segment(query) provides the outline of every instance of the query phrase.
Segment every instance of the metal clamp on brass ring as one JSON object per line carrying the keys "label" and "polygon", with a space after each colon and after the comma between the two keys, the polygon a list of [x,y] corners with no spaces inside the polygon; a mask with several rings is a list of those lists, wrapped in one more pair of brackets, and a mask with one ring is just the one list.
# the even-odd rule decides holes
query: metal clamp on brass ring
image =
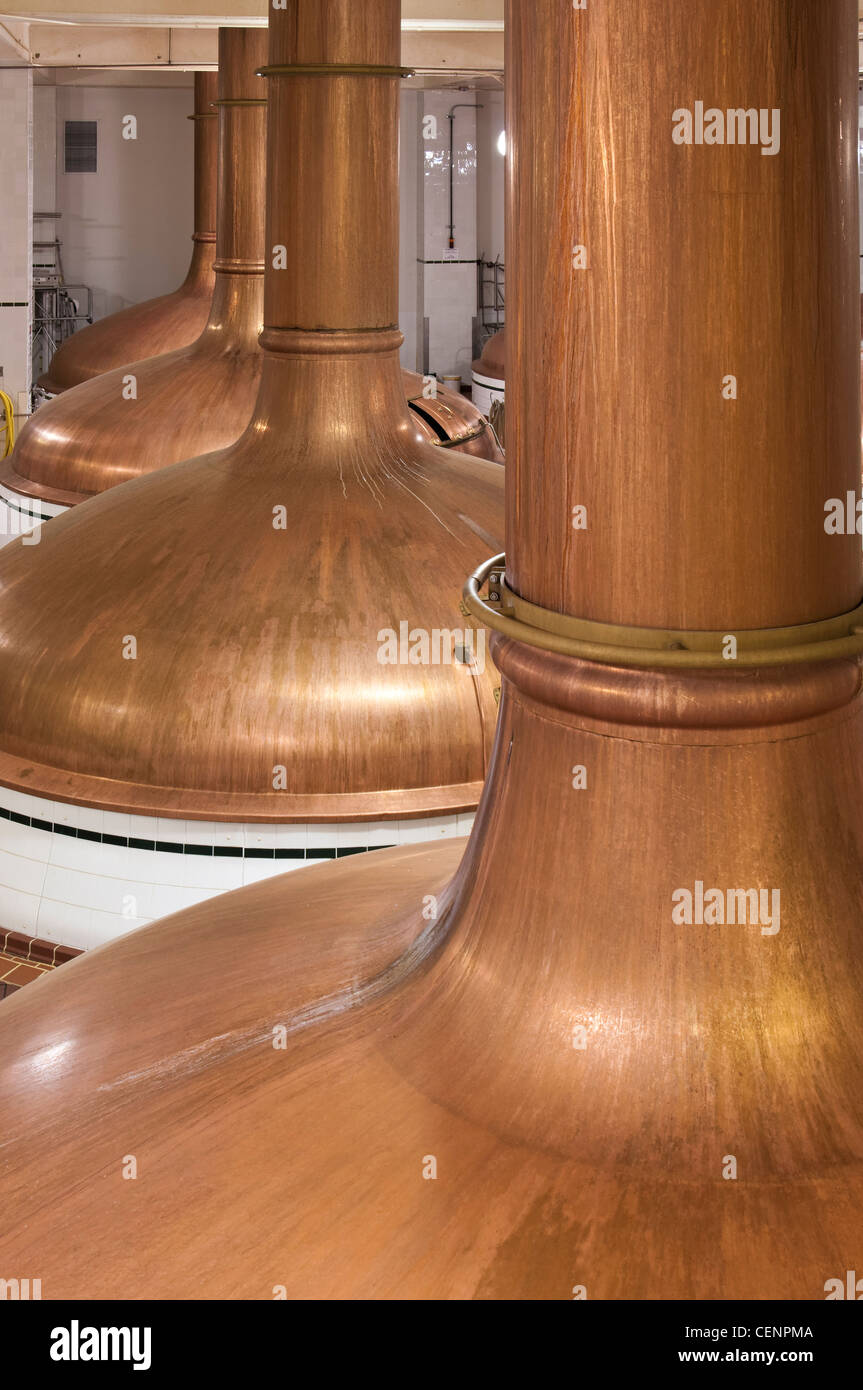
{"label": "metal clamp on brass ring", "polygon": [[[467,580],[463,592],[465,604],[471,614],[492,629],[512,639],[542,649],[608,665],[662,668],[721,668],[773,666],[816,662],[858,656],[863,652],[863,604],[849,613],[822,621],[781,628],[728,631],[686,631],[618,626],[580,619],[545,609],[520,598],[505,583],[505,554],[501,554],[483,563]],[[488,582],[488,598],[480,597],[480,589]],[[734,639],[733,656],[729,639]]]}
{"label": "metal clamp on brass ring", "polygon": [[218,116],[216,111],[195,113],[187,116],[187,119],[194,121],[208,119],[214,119]]}
{"label": "metal clamp on brass ring", "polygon": [[415,74],[415,69],[386,65],[350,64],[324,64],[316,65],[294,64],[264,66],[256,70],[256,75],[264,77],[289,74],[302,75],[354,75],[410,77]]}

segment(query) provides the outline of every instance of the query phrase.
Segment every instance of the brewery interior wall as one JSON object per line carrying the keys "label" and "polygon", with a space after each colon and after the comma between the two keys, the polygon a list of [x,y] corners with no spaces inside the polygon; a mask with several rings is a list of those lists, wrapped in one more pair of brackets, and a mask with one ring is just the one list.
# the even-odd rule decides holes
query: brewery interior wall
{"label": "brewery interior wall", "polygon": [[[27,71],[0,69],[0,130],[4,131],[0,145],[0,333],[0,388],[9,395],[17,413],[27,413],[30,380],[31,284],[32,270],[32,149],[31,140],[33,76]],[[5,54],[0,44],[0,63]]]}
{"label": "brewery interior wall", "polygon": [[[191,108],[192,83],[174,87],[33,84],[29,73],[10,73],[4,87],[19,103],[32,101],[32,197],[35,210],[60,212],[60,221],[36,229],[39,239],[60,236],[64,275],[69,284],[90,286],[94,319],[177,287],[187,271],[192,213],[192,123],[184,119]],[[476,309],[476,256],[503,258],[503,179],[505,162],[497,147],[504,120],[502,91],[403,90],[401,100],[400,143],[400,326],[405,338],[400,358],[407,369],[460,374],[469,383]],[[99,165],[96,173],[65,173],[64,134],[66,121],[96,121]],[[455,102],[482,103],[479,111],[460,108],[456,114],[455,261],[441,264],[448,250],[448,111]],[[17,374],[24,392],[28,313],[25,306],[10,328],[21,360]],[[137,140],[123,139],[123,116],[137,117]],[[438,127],[432,140],[424,134],[423,119],[434,115]],[[29,264],[21,273],[23,302],[28,300]],[[6,157],[20,173],[21,159],[5,144]],[[16,211],[24,255],[26,217]],[[429,358],[424,353],[424,319],[429,319]],[[5,125],[26,132],[26,121],[17,118]]]}
{"label": "brewery interior wall", "polygon": [[[62,244],[63,271],[67,282],[89,286],[93,292],[93,316],[97,319],[137,302],[173,289],[185,276],[191,251],[193,127],[185,118],[191,110],[192,86],[176,88],[83,86],[36,86],[34,96],[35,195],[39,210],[55,210],[62,215],[56,225]],[[95,121],[97,128],[97,173],[64,172],[64,134],[66,121]],[[123,117],[133,113],[137,121],[137,139],[123,138]],[[56,190],[51,196],[52,174]]]}

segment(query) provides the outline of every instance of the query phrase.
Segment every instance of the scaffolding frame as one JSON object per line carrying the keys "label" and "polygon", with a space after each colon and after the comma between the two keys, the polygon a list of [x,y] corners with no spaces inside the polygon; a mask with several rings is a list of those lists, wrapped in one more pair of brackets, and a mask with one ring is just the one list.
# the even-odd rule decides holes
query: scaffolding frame
{"label": "scaffolding frame", "polygon": [[[32,374],[34,381],[46,371],[57,348],[83,324],[92,324],[92,290],[86,286],[66,283],[62,267],[61,240],[57,237],[47,240],[33,240],[33,322],[31,340]],[[59,219],[62,214],[54,212],[34,212],[34,223]]]}

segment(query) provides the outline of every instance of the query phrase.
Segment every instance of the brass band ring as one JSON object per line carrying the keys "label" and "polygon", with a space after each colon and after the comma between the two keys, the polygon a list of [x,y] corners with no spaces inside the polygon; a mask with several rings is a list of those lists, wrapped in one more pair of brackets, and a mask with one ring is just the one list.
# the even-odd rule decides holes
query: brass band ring
{"label": "brass band ring", "polygon": [[[608,665],[653,668],[720,668],[777,666],[859,656],[863,649],[863,604],[848,613],[830,619],[789,627],[742,630],[738,632],[625,627],[576,618],[534,605],[516,595],[505,583],[505,554],[501,554],[483,563],[466,581],[463,592],[466,607],[474,617],[505,636],[534,647]],[[726,655],[728,640],[735,638],[735,656]],[[480,590],[488,582],[489,598],[480,597]]]}
{"label": "brass band ring", "polygon": [[267,102],[266,98],[257,98],[253,99],[249,98],[227,98],[215,100],[212,104],[215,107],[251,107],[266,106]]}

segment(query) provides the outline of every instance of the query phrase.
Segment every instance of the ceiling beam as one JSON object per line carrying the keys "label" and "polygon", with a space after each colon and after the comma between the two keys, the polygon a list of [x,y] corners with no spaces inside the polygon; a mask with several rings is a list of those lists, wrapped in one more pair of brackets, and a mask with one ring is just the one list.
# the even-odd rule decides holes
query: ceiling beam
{"label": "ceiling beam", "polygon": [[[269,0],[231,0],[225,14],[213,10],[213,0],[151,0],[73,0],[66,6],[56,0],[25,0],[20,6],[5,0],[1,9],[12,18],[72,25],[84,24],[150,26],[168,28],[195,27],[215,28],[221,25],[248,25],[267,22]],[[436,30],[462,29],[479,32],[486,28],[502,29],[504,0],[402,0],[402,25],[405,30]]]}
{"label": "ceiling beam", "polygon": [[[114,24],[116,25],[32,23],[29,27],[29,61],[38,68],[114,68],[147,70],[155,67],[200,68],[215,66],[217,59],[217,27]],[[503,26],[495,21],[474,21],[472,28],[456,20],[436,20],[427,27],[406,27],[402,34],[402,63],[423,72],[501,72],[503,68]],[[11,57],[12,63],[28,63],[28,49],[20,46]],[[18,28],[26,34],[26,25]]]}

